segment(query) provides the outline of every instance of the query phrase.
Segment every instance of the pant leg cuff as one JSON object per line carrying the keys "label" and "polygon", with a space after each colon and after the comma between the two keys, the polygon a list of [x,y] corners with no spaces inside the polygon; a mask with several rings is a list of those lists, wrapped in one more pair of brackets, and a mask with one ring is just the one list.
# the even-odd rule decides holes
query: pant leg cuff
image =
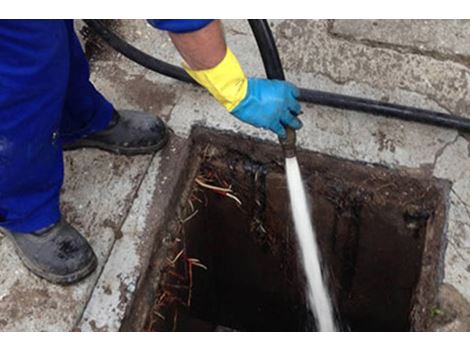
{"label": "pant leg cuff", "polygon": [[69,133],[61,133],[61,142],[65,144],[75,142],[80,139],[103,130],[107,128],[113,116],[114,108],[112,104],[103,98],[102,97],[102,101],[98,108],[95,112],[89,123],[83,128],[80,129],[80,130]]}
{"label": "pant leg cuff", "polygon": [[56,223],[60,220],[61,216],[60,210],[59,206],[54,205],[41,210],[41,214],[34,214],[30,216],[26,219],[22,219],[21,221],[6,221],[0,224],[0,226],[6,229],[11,232],[24,233],[29,233],[37,231],[45,228],[51,225]]}

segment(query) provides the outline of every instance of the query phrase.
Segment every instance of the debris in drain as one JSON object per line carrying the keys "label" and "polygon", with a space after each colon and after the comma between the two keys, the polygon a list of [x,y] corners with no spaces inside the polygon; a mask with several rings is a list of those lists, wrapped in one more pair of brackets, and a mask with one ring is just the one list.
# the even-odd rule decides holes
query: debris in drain
{"label": "debris in drain", "polygon": [[211,185],[202,180],[198,177],[196,177],[195,182],[201,187],[206,188],[215,192],[222,195],[232,199],[241,207],[242,203],[232,192],[232,190],[229,186],[229,188],[224,188]]}
{"label": "debris in drain", "polygon": [[[178,239],[161,272],[152,312],[147,322],[147,329],[153,331],[217,331],[222,327],[239,331],[308,331],[315,328],[313,318],[307,308],[304,290],[305,282],[299,262],[295,236],[290,216],[284,171],[275,151],[264,145],[260,149],[251,141],[238,142],[235,150],[232,143],[222,140],[215,143],[200,143],[194,148],[199,170],[187,196],[183,198],[177,214],[166,230]],[[433,307],[432,303],[435,296],[444,222],[445,206],[443,190],[435,180],[410,176],[401,172],[331,158],[311,153],[299,152],[299,158],[305,179],[306,190],[315,201],[312,205],[319,243],[331,282],[333,298],[343,325],[353,331],[403,331],[426,328]],[[251,158],[238,150],[250,150]]]}

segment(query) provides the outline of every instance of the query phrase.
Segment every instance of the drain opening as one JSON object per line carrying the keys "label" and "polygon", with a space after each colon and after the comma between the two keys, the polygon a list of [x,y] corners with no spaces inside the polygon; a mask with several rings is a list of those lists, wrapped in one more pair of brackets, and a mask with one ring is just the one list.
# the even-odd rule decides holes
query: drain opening
{"label": "drain opening", "polygon": [[[161,272],[146,330],[208,331],[225,330],[258,331],[306,331],[316,328],[306,307],[303,289],[304,281],[297,255],[294,229],[291,220],[284,172],[276,146],[224,136],[214,136],[204,131],[196,135],[194,154],[199,163],[196,179],[191,181],[189,196],[183,200],[179,214],[167,227],[177,239],[173,253]],[[310,200],[314,223],[328,273],[336,308],[344,329],[356,331],[401,331],[425,329],[437,287],[445,209],[444,200],[445,188],[438,180],[414,176],[380,167],[341,160],[309,152],[301,152],[299,157]]]}

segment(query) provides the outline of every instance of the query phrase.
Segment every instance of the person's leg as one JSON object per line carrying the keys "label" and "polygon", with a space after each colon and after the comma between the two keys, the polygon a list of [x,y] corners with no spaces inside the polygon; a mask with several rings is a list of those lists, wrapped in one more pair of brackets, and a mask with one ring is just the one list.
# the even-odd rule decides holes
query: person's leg
{"label": "person's leg", "polygon": [[61,21],[1,20],[0,25],[0,206],[1,226],[11,231],[27,232],[39,230],[58,221],[60,217],[59,198],[63,177],[62,148],[58,139],[58,133],[67,83],[69,64],[63,49],[67,42],[67,33]]}
{"label": "person's leg", "polygon": [[51,281],[59,283],[69,283],[74,282],[86,276],[95,269],[97,261],[92,249],[84,238],[61,218],[59,200],[63,177],[62,145],[59,136],[60,125],[69,76],[68,32],[63,21],[53,20],[0,20],[0,230],[10,238],[23,262],[32,272]]}
{"label": "person's leg", "polygon": [[67,20],[66,25],[69,39],[70,61],[70,76],[65,101],[63,117],[61,125],[61,134],[65,149],[73,149],[87,147],[93,147],[129,155],[135,154],[152,153],[163,147],[168,139],[168,135],[166,127],[162,120],[148,113],[135,111],[115,111],[112,106],[95,88],[89,80],[89,66],[74,30],[72,20]]}
{"label": "person's leg", "polygon": [[65,20],[65,25],[67,32],[70,63],[69,77],[65,99],[64,103],[63,116],[61,124],[61,138],[64,143],[68,143],[73,142],[85,136],[95,133],[104,129],[109,125],[113,115],[113,105],[103,97],[95,88],[89,79],[90,77],[89,65],[74,30],[73,24],[73,20]]}

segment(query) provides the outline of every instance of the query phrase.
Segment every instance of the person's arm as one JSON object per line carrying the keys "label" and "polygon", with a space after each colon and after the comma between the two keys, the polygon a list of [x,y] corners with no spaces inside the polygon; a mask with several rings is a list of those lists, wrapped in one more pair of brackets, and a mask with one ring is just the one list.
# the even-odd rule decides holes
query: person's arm
{"label": "person's arm", "polygon": [[221,104],[236,117],[255,126],[271,130],[282,138],[286,137],[285,125],[298,130],[302,125],[296,117],[300,112],[300,105],[296,99],[299,93],[297,88],[289,82],[246,77],[237,59],[226,44],[222,27],[220,21],[216,20],[208,23],[196,30],[190,31],[169,30],[170,37],[184,61],[183,66],[190,76],[209,91],[215,98]]}
{"label": "person's arm", "polygon": [[227,50],[223,30],[219,20],[215,20],[210,23],[201,29],[193,32],[185,33],[179,33],[169,32],[169,36],[185,62],[192,70],[203,70],[212,68],[221,62],[225,56]]}

